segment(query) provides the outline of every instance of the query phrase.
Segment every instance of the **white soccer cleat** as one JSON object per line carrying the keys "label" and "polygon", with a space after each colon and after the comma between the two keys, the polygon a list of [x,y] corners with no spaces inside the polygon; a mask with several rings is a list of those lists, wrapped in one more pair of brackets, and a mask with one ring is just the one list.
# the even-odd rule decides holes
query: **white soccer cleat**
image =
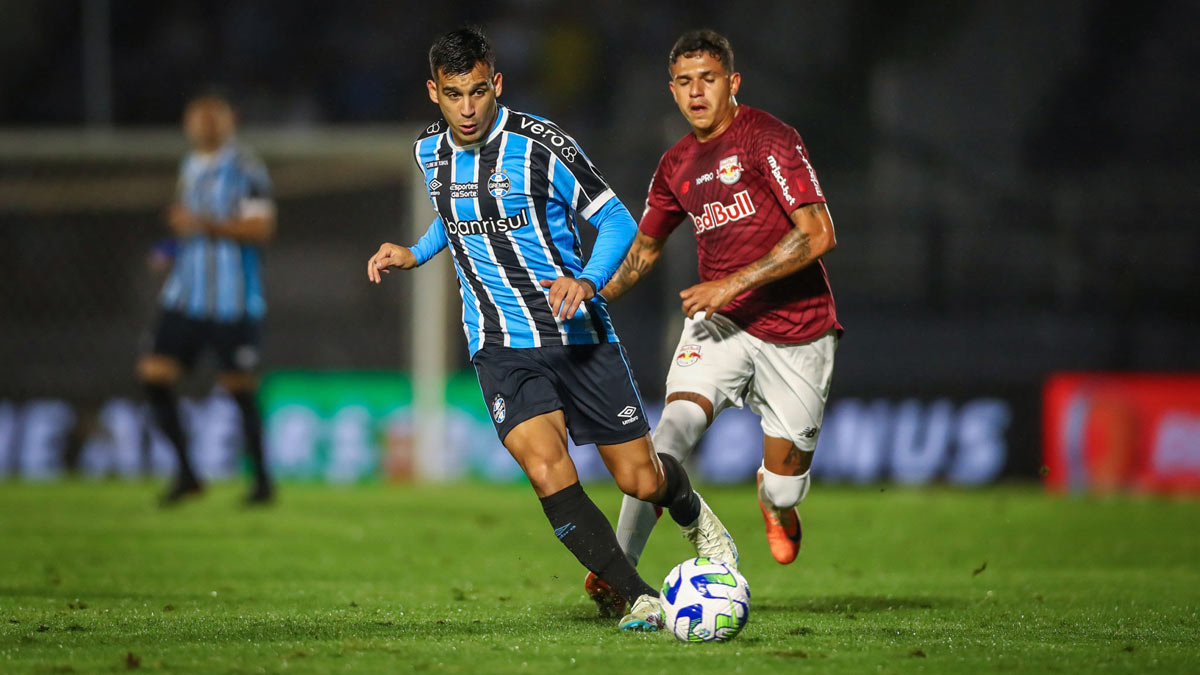
{"label": "white soccer cleat", "polygon": [[695,523],[681,528],[684,536],[693,544],[698,557],[703,557],[715,560],[720,560],[737,569],[739,562],[737,547],[728,531],[701,496],[697,493],[700,503],[700,515]]}
{"label": "white soccer cleat", "polygon": [[643,594],[636,600],[628,614],[619,622],[619,629],[626,631],[651,632],[661,629],[665,625],[663,608],[660,598],[647,594]]}

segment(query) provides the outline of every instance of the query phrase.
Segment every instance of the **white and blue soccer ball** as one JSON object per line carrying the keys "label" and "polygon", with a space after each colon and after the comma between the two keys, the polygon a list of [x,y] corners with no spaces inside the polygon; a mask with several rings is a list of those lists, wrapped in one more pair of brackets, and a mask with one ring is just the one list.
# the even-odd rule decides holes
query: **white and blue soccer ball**
{"label": "white and blue soccer ball", "polygon": [[750,591],[748,583],[738,571],[720,560],[698,557],[681,563],[671,570],[664,581],[661,594],[666,626],[680,641],[695,642],[724,641],[734,638],[748,622],[750,607]]}

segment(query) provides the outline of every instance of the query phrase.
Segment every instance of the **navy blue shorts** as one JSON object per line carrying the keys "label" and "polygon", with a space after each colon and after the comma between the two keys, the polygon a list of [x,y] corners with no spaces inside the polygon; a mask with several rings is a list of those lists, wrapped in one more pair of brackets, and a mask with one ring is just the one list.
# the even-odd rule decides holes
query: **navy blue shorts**
{"label": "navy blue shorts", "polygon": [[150,353],[176,358],[185,368],[190,369],[205,350],[211,349],[222,371],[229,372],[252,372],[258,369],[260,358],[260,326],[258,321],[249,319],[232,322],[221,322],[191,318],[178,312],[163,309],[159,315],[151,338]]}
{"label": "navy blue shorts", "polygon": [[479,350],[472,359],[483,394],[499,438],[503,441],[513,428],[533,417],[557,410],[564,411],[567,428],[576,444],[614,445],[638,439],[648,434],[650,430],[637,386],[627,362],[625,351],[618,342],[592,345],[575,345],[516,348],[488,346]]}

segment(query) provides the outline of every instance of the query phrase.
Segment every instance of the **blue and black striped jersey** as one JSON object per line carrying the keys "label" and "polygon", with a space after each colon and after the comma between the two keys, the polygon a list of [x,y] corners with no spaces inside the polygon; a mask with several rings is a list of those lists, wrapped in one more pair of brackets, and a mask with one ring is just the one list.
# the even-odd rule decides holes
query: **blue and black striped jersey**
{"label": "blue and black striped jersey", "polygon": [[[637,227],[598,170],[568,134],[547,119],[500,107],[493,127],[483,141],[469,147],[457,147],[444,121],[432,123],[415,143],[415,158],[424,174],[425,186],[438,217],[414,251],[421,264],[448,244],[452,254],[463,301],[463,321],[471,355],[484,346],[533,347],[618,341],[603,298],[598,295],[583,304],[573,319],[559,320],[548,303],[548,292],[539,282],[564,276],[588,279],[601,289],[625,255]],[[609,229],[602,256],[599,238],[586,268],[576,221],[576,214],[599,226],[602,240]]]}
{"label": "blue and black striped jersey", "polygon": [[[160,296],[161,306],[193,318],[232,322],[245,318],[260,319],[265,312],[259,246],[203,234],[195,234],[180,238],[176,260]],[[271,184],[265,166],[246,149],[229,142],[214,154],[189,153],[182,161],[179,174],[177,200],[187,209],[218,222],[231,220],[255,208],[270,208]]]}

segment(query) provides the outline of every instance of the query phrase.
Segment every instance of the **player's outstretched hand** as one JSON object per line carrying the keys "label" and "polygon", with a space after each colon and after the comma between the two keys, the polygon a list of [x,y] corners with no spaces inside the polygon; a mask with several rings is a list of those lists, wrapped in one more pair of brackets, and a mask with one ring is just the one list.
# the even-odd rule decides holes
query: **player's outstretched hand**
{"label": "player's outstretched hand", "polygon": [[690,318],[707,319],[734,300],[740,291],[729,279],[725,278],[697,284],[680,292],[683,313]]}
{"label": "player's outstretched hand", "polygon": [[567,320],[573,317],[581,304],[595,295],[595,288],[590,282],[569,277],[560,277],[554,281],[546,280],[539,281],[542,287],[550,289],[549,296],[549,301],[551,308],[560,320]]}
{"label": "player's outstretched hand", "polygon": [[392,268],[411,269],[417,266],[417,260],[409,248],[389,243],[383,243],[379,249],[369,260],[367,266],[368,279],[377,284],[382,280],[381,274],[389,274]]}

